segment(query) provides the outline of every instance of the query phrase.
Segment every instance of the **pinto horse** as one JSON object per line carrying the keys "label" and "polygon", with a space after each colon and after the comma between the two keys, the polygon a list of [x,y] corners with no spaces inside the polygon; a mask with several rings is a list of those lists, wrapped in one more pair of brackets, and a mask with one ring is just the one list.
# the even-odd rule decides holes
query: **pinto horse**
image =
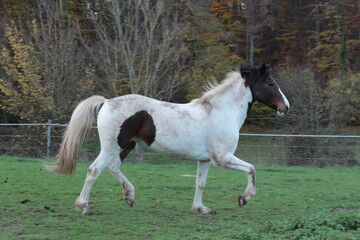
{"label": "pinto horse", "polygon": [[92,187],[95,181],[106,167],[111,173],[122,185],[125,201],[132,207],[135,201],[135,188],[120,170],[120,165],[131,150],[135,147],[136,141],[142,141],[152,149],[162,153],[189,159],[197,160],[198,164],[195,192],[192,210],[197,213],[213,213],[213,210],[203,205],[202,198],[210,165],[243,171],[247,173],[247,186],[245,192],[239,196],[238,201],[240,207],[244,206],[255,193],[255,168],[250,164],[234,156],[239,137],[239,131],[253,102],[256,100],[277,111],[278,115],[283,115],[287,113],[289,108],[289,102],[276,83],[271,75],[268,63],[258,67],[243,68],[238,71],[228,73],[222,83],[213,86],[199,98],[185,104],[178,104],[161,101],[135,94],[131,94],[109,99],[99,96],[93,96],[83,101],[75,108],[68,126],[64,134],[56,165],[52,167],[52,171],[59,174],[66,174],[71,173],[75,170],[78,154],[88,132],[96,119],[101,146],[101,150],[98,156],[88,169],[86,179],[80,195],[76,201],[76,206],[83,211],[83,214],[90,214],[89,198]]}

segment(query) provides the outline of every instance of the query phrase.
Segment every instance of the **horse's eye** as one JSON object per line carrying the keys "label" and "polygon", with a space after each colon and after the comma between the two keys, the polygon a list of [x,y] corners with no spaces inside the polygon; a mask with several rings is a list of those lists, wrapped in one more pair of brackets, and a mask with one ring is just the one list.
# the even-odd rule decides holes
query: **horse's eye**
{"label": "horse's eye", "polygon": [[268,83],[269,86],[274,86],[274,84],[272,83]]}

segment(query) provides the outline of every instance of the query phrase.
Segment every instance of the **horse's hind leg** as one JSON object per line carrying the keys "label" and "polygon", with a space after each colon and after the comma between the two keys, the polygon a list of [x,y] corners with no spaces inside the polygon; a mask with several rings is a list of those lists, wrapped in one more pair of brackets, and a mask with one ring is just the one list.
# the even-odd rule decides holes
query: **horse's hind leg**
{"label": "horse's hind leg", "polygon": [[106,151],[101,151],[97,158],[96,159],[90,166],[87,173],[86,179],[81,192],[80,195],[76,201],[76,204],[77,208],[83,210],[82,214],[85,215],[90,213],[90,209],[88,203],[92,187],[94,183],[103,170],[114,160],[114,154],[110,154],[105,152]]}
{"label": "horse's hind leg", "polygon": [[109,170],[112,174],[121,184],[123,188],[123,192],[125,201],[127,202],[130,207],[132,207],[135,201],[135,189],[134,187],[120,170],[120,166],[121,162],[119,157],[117,157],[108,167]]}

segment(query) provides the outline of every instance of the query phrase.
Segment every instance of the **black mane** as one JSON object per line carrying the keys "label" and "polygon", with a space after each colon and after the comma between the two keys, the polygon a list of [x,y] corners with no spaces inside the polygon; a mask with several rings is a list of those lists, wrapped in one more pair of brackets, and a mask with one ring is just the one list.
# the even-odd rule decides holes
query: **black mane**
{"label": "black mane", "polygon": [[271,73],[269,71],[269,64],[266,63],[261,66],[248,66],[242,67],[240,68],[240,72],[242,76],[245,80],[245,85],[247,86],[251,86],[253,82],[251,78],[256,76],[255,80],[256,79],[257,79],[259,74],[262,75]]}
{"label": "black mane", "polygon": [[254,72],[258,72],[260,70],[261,66],[244,66],[246,67],[241,67],[240,70],[241,74],[248,74]]}

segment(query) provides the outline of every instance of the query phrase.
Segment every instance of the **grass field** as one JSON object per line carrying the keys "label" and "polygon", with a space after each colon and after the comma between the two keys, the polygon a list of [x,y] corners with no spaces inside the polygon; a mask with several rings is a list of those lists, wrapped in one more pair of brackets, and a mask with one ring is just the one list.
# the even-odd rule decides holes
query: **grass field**
{"label": "grass field", "polygon": [[194,190],[196,164],[176,165],[123,164],[122,168],[124,173],[134,185],[136,189],[136,204],[130,209],[123,199],[120,185],[108,172],[104,172],[95,183],[90,200],[92,215],[84,216],[75,209],[74,202],[81,190],[86,172],[89,163],[79,163],[75,174],[70,176],[58,176],[42,170],[42,159],[21,158],[0,156],[0,239],[157,239],[217,239],[351,239],[360,240],[360,168],[346,168],[342,167],[324,168],[302,167],[257,167],[257,195],[243,208],[239,209],[237,205],[237,197],[246,187],[246,178],[244,173],[228,170],[211,168],[204,196],[204,204],[217,211],[216,215],[200,215],[190,212]]}

